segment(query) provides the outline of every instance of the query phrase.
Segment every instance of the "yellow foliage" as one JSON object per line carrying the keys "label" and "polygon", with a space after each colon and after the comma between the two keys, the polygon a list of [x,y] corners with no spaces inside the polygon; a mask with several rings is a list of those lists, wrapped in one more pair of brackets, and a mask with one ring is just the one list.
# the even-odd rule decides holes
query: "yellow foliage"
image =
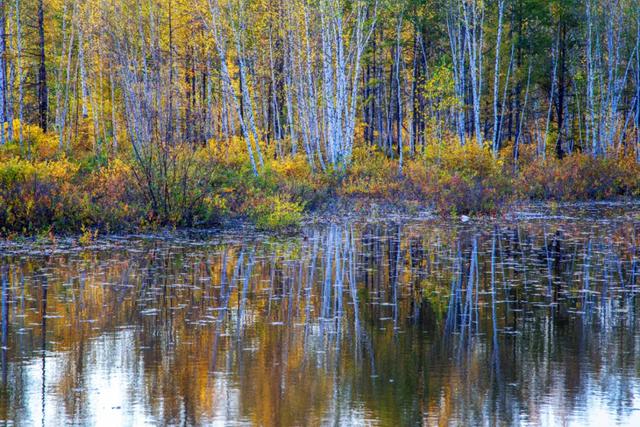
{"label": "yellow foliage", "polygon": [[235,136],[226,141],[209,140],[207,146],[208,150],[213,158],[218,162],[238,165],[249,161],[246,144],[243,138]]}
{"label": "yellow foliage", "polygon": [[80,211],[70,208],[76,204],[80,193],[76,187],[74,181],[80,167],[64,158],[59,160],[29,161],[14,157],[0,161],[0,226],[4,229],[31,230],[54,224],[74,222],[79,218],[74,214]]}
{"label": "yellow foliage", "polygon": [[277,174],[288,179],[308,179],[312,177],[312,172],[305,157],[301,155],[291,156],[276,160],[272,160],[269,164],[269,168]]}
{"label": "yellow foliage", "polygon": [[98,231],[97,229],[93,231],[91,229],[87,228],[83,225],[81,227],[81,235],[78,239],[78,242],[83,246],[87,246],[94,242],[97,239]]}
{"label": "yellow foliage", "polygon": [[376,146],[356,146],[353,151],[352,164],[339,190],[342,195],[365,195],[378,198],[383,197],[390,197],[402,189],[402,182],[398,178],[398,167],[397,162],[391,159],[382,152]]}
{"label": "yellow foliage", "polygon": [[0,162],[0,182],[8,188],[13,184],[31,179],[36,179],[44,181],[48,181],[52,180],[61,182],[66,181],[73,177],[79,171],[79,166],[63,157],[59,160],[30,161],[14,157],[12,157],[4,161]]}
{"label": "yellow foliage", "polygon": [[298,226],[302,218],[302,205],[290,201],[284,196],[276,194],[268,198],[254,208],[251,215],[257,227],[263,230],[276,230],[290,228]]}

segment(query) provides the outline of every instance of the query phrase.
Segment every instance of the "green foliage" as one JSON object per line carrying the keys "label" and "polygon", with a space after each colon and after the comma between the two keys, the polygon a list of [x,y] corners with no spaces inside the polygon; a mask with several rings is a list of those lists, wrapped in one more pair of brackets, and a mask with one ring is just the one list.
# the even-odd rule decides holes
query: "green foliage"
{"label": "green foliage", "polygon": [[269,197],[252,209],[251,217],[257,228],[263,230],[274,231],[295,228],[299,226],[302,219],[302,212],[303,208],[300,204],[286,200],[286,198],[279,195],[275,195]]}

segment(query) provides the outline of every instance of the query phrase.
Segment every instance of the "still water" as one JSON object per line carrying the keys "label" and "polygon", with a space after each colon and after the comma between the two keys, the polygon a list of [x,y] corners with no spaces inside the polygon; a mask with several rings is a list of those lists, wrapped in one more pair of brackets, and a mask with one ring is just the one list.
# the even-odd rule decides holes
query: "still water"
{"label": "still water", "polygon": [[430,219],[399,219],[383,222],[352,220],[306,226],[299,235],[277,238],[247,232],[106,237],[86,248],[64,239],[55,245],[3,243],[0,249],[2,277],[0,423],[12,425],[214,425],[640,425],[640,339],[638,297],[640,269],[638,204],[582,206],[530,207],[498,220],[461,222]]}

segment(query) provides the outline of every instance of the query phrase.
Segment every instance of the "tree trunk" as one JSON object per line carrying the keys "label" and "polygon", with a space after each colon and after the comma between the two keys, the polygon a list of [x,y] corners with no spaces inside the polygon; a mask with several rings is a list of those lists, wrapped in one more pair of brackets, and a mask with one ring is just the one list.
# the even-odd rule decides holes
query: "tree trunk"
{"label": "tree trunk", "polygon": [[47,132],[48,115],[48,98],[47,75],[46,65],[45,46],[44,12],[43,0],[38,0],[38,23],[39,49],[38,88],[37,99],[38,97],[39,124],[43,131]]}

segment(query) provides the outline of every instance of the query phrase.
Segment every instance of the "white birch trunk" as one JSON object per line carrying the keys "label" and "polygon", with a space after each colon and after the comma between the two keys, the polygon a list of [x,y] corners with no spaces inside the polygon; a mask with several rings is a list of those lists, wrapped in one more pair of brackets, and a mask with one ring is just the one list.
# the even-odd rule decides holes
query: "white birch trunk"
{"label": "white birch trunk", "polygon": [[403,150],[404,152],[402,133],[403,116],[402,105],[402,93],[400,73],[401,49],[401,35],[403,15],[402,12],[399,16],[396,31],[396,51],[395,66],[396,88],[398,115],[397,132],[398,148],[399,154],[398,173],[402,176],[403,168]]}
{"label": "white birch trunk", "polygon": [[84,39],[83,35],[82,30],[79,30],[78,35],[78,60],[80,64],[80,79],[82,99],[82,117],[86,119],[88,116],[88,108],[87,106],[88,92],[86,80],[85,53],[84,55]]}
{"label": "white birch trunk", "polygon": [[[18,107],[19,129],[19,135],[18,135],[20,147],[24,149],[24,135],[23,131],[24,111],[24,73],[22,67],[22,36],[21,13],[20,0],[15,0],[15,10],[14,8],[16,27],[16,65],[18,77]],[[28,149],[28,156],[30,156],[30,149]]]}
{"label": "white birch trunk", "polygon": [[[210,29],[211,29],[220,61],[221,70],[221,77],[223,84],[223,91],[228,94],[236,111],[244,139],[246,144],[249,157],[254,175],[258,176],[258,169],[255,159],[252,140],[250,136],[248,127],[243,117],[238,97],[233,86],[227,64],[227,55],[225,39],[221,32],[221,18],[220,7],[217,0],[209,0],[209,7],[211,15]],[[240,69],[241,78],[243,74],[243,68],[241,65]],[[247,89],[243,88],[243,92]],[[244,82],[241,80],[241,85]]]}
{"label": "white birch trunk", "polygon": [[493,93],[494,97],[493,102],[494,114],[493,137],[493,151],[494,157],[497,157],[499,138],[499,127],[498,104],[500,76],[500,55],[502,32],[502,24],[504,5],[504,0],[499,0],[498,5],[498,23],[495,55],[494,78],[494,87]]}

